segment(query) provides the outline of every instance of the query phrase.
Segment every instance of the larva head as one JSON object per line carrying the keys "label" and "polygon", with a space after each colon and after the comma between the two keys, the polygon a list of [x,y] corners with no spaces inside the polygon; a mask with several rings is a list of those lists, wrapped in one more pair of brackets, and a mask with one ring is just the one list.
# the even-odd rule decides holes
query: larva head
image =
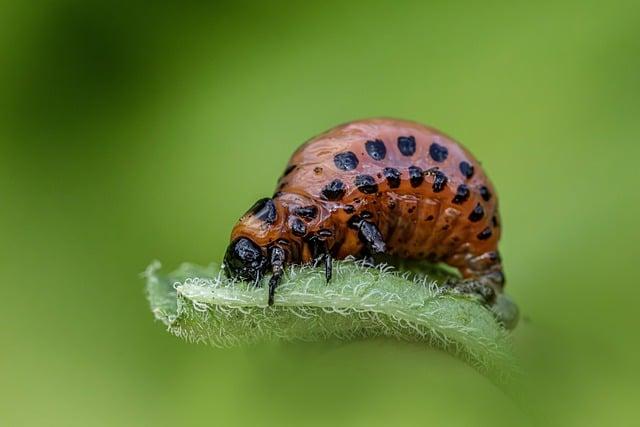
{"label": "larva head", "polygon": [[236,277],[248,281],[258,281],[271,266],[272,251],[278,247],[286,257],[285,261],[297,263],[302,260],[305,246],[304,242],[310,237],[327,215],[320,206],[315,205],[313,201],[306,197],[297,194],[287,193],[277,193],[272,200],[267,198],[257,201],[238,222],[232,230],[231,243],[227,250],[224,261],[225,270],[230,277]]}
{"label": "larva head", "polygon": [[278,234],[279,225],[277,208],[274,200],[266,198],[257,201],[242,217],[233,229],[231,238],[232,240],[225,254],[224,263],[225,270],[229,276],[239,278],[243,280],[255,282],[259,281],[268,267],[268,246],[274,234]]}
{"label": "larva head", "polygon": [[267,258],[262,248],[250,239],[245,237],[239,237],[230,244],[225,255],[224,262],[224,266],[227,273],[230,277],[236,277],[246,281],[257,282],[259,281],[267,267]]}

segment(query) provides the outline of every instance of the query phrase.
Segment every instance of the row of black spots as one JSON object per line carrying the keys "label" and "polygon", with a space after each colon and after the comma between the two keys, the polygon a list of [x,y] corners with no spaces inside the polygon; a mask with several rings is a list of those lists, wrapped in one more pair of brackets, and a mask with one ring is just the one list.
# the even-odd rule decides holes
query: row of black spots
{"label": "row of black spots", "polygon": [[[346,192],[346,185],[340,179],[335,179],[325,186],[321,192],[321,197],[326,200],[331,201],[336,201],[341,199]],[[369,175],[358,175],[353,182],[359,191],[365,194],[373,194],[378,192],[378,186],[374,178]]]}
{"label": "row of black spots", "polygon": [[[341,170],[347,171],[355,169],[358,165],[359,161],[355,153],[351,151],[339,153],[334,156],[334,162],[337,168]],[[379,139],[365,141],[365,149],[368,155],[374,160],[378,161],[383,160],[386,156],[387,150],[384,141]],[[416,149],[416,141],[414,136],[399,136],[397,140],[398,149],[403,156],[414,156]],[[429,156],[436,162],[440,163],[445,161],[448,156],[448,149],[444,146],[434,142],[429,147]],[[465,176],[469,173],[467,168],[471,168],[470,174],[473,175],[473,167],[466,162],[466,168],[463,172]],[[288,169],[285,173],[285,175],[291,171]],[[463,167],[461,163],[460,167]]]}
{"label": "row of black spots", "polygon": [[[434,177],[432,188],[433,192],[436,193],[443,191],[448,181],[448,177],[441,171],[436,168],[425,171],[416,166],[410,166],[408,169],[410,185],[415,188],[419,186],[423,183],[425,175],[430,175]],[[346,191],[346,186],[340,179],[335,179],[328,184],[322,189],[321,196],[326,200],[333,201],[340,200],[344,195]],[[370,175],[357,175],[354,182],[359,191],[365,194],[372,194],[377,193],[379,189],[374,177]],[[390,188],[399,188],[401,180],[401,172],[394,168],[383,168],[383,174]],[[457,200],[461,203],[468,198],[468,194],[460,194]],[[458,189],[459,193],[464,190],[466,186]]]}
{"label": "row of black spots", "polygon": [[[442,191],[445,187],[448,181],[447,176],[436,168],[424,171],[418,166],[410,166],[408,169],[410,185],[415,188],[421,185],[424,181],[424,175],[430,175],[434,176],[434,181],[432,184],[432,190],[437,193]],[[399,187],[401,179],[401,172],[394,168],[384,168],[383,173],[391,189]]]}
{"label": "row of black spots", "polygon": [[[469,199],[470,195],[470,191],[468,186],[464,184],[460,184],[457,189],[456,194],[452,200],[452,203],[457,204],[462,204]],[[491,194],[486,186],[480,186],[479,191],[481,196],[484,201],[489,201],[491,198]],[[474,211],[479,209],[477,205]]]}
{"label": "row of black spots", "polygon": [[[400,136],[397,140],[397,145],[399,150],[402,155],[407,156],[414,156],[416,149],[416,141],[414,136]],[[448,155],[448,150],[446,147],[435,142],[433,142],[429,147],[429,155],[434,161],[439,163],[443,162],[447,159]]]}
{"label": "row of black spots", "polygon": [[[416,142],[414,136],[400,136],[397,140],[397,144],[398,148],[402,155],[407,156],[414,156],[416,149]],[[431,142],[433,143],[429,147],[429,155],[434,161],[439,163],[443,162],[447,159],[448,155],[448,150],[446,147],[435,142]]]}

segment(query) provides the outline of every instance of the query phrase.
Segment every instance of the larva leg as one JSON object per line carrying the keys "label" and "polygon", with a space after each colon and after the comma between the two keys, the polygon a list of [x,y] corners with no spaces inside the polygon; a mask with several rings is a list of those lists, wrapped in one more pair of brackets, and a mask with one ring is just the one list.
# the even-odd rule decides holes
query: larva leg
{"label": "larva leg", "polygon": [[331,280],[332,274],[332,263],[333,259],[331,255],[327,244],[325,240],[317,237],[313,237],[315,238],[310,239],[310,245],[314,262],[314,267],[318,265],[320,261],[324,260],[325,268],[325,275],[327,283]]}
{"label": "larva leg", "polygon": [[268,299],[268,305],[272,307],[274,300],[274,294],[277,287],[283,274],[284,269],[284,265],[286,257],[283,249],[275,245],[270,252],[270,262],[272,270],[272,276],[269,282]]}
{"label": "larva leg", "polygon": [[477,296],[486,304],[491,304],[495,298],[496,293],[493,287],[481,279],[477,279],[465,279],[461,281],[448,281],[447,286],[452,288],[458,292]]}
{"label": "larva leg", "polygon": [[358,225],[358,235],[361,241],[366,245],[370,255],[385,253],[386,249],[386,245],[384,241],[381,233],[375,224],[364,220],[362,220]]}
{"label": "larva leg", "polygon": [[475,278],[469,278],[461,281],[457,280],[450,281],[445,285],[450,287],[459,292],[478,296],[484,304],[488,306],[500,322],[508,329],[513,329],[517,324],[519,317],[519,310],[515,303],[501,291],[504,284],[504,275],[501,269],[497,268],[487,272]]}
{"label": "larva leg", "polygon": [[332,277],[332,258],[331,254],[327,251],[324,256],[325,264],[325,274],[327,284],[331,279]]}
{"label": "larva leg", "polygon": [[500,255],[497,251],[490,251],[476,256],[466,256],[457,262],[452,262],[453,265],[457,265],[462,276],[468,278],[461,281],[450,281],[447,285],[463,293],[473,294],[480,297],[484,303],[490,305],[494,303],[496,299],[496,295],[502,291],[505,282],[504,275],[502,271]]}

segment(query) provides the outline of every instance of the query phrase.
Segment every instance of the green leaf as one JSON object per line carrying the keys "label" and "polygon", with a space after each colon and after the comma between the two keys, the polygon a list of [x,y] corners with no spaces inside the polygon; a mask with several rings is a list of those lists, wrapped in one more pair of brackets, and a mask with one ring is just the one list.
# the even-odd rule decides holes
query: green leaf
{"label": "green leaf", "polygon": [[215,263],[205,268],[186,263],[169,275],[159,274],[159,262],[152,263],[145,272],[148,296],[153,314],[166,325],[169,332],[190,342],[206,343],[218,347],[231,347],[273,340],[299,340],[314,341],[331,339],[352,340],[368,337],[388,337],[406,341],[421,342],[451,352],[497,380],[502,381],[513,373],[513,360],[508,332],[501,325],[492,312],[472,297],[442,290],[436,284],[443,276],[415,266],[403,266],[410,269],[401,273],[386,265],[376,268],[366,267],[355,261],[334,261],[334,278],[327,284],[322,270],[307,266],[293,266],[289,268],[276,292],[274,306],[267,306],[267,287],[229,280]]}

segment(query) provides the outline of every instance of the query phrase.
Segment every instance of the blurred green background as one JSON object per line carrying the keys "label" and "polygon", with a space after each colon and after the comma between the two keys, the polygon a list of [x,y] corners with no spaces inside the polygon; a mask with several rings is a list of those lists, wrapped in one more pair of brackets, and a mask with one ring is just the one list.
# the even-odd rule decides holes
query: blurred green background
{"label": "blurred green background", "polygon": [[[640,128],[640,2],[584,1],[276,2],[136,1],[114,2],[73,1],[0,2],[0,246],[2,321],[0,328],[0,426],[225,425],[511,425],[527,421],[548,425],[638,425],[639,296],[637,282]],[[258,197],[269,195],[290,154],[304,140],[341,122],[371,116],[410,118],[439,128],[459,139],[481,160],[500,192],[504,229],[502,248],[510,293],[519,303],[525,318],[513,336],[528,376],[514,396],[508,396],[470,368],[448,356],[413,345],[381,342],[272,345],[224,351],[185,343],[168,335],[148,310],[139,273],[156,257],[170,270],[185,260],[204,264],[221,259],[233,223]]]}

